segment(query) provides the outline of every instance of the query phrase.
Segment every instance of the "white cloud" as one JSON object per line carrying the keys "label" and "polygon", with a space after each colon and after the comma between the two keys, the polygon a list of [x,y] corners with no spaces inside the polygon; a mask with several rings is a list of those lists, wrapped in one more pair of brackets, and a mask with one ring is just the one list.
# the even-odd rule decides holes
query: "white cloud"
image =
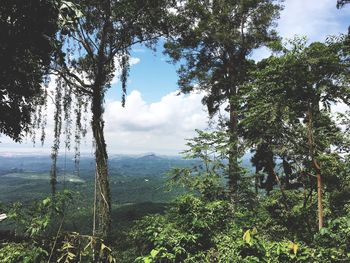
{"label": "white cloud", "polygon": [[130,66],[135,65],[139,63],[140,63],[140,58],[134,57],[130,57],[129,64],[130,62]]}
{"label": "white cloud", "polygon": [[295,35],[307,36],[312,41],[324,41],[327,36],[342,33],[346,33],[348,25],[341,23],[342,18],[347,17],[350,13],[350,9],[346,7],[341,10],[336,9],[336,0],[287,0],[284,2],[285,8],[281,14],[280,19],[278,22],[278,30],[283,38],[291,38]]}
{"label": "white cloud", "polygon": [[345,111],[349,111],[349,107],[344,103],[339,103],[341,102],[334,104],[331,105],[331,108],[332,112],[337,113],[341,113],[343,114],[347,112]]}
{"label": "white cloud", "polygon": [[110,102],[106,106],[105,118],[106,122],[106,138],[110,153],[111,152],[138,153],[148,151],[157,152],[167,154],[175,154],[185,149],[185,138],[193,137],[195,133],[194,129],[203,129],[207,127],[207,115],[201,102],[203,96],[195,93],[188,95],[181,94],[177,96],[177,92],[173,92],[166,95],[158,102],[149,104],[144,101],[140,92],[133,90],[127,98],[126,103],[126,107],[122,108],[119,101]]}

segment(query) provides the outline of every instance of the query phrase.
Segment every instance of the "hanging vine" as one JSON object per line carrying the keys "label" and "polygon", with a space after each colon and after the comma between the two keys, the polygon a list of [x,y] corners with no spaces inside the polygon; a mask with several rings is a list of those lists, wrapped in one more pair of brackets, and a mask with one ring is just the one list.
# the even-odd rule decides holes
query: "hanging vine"
{"label": "hanging vine", "polygon": [[126,88],[127,84],[127,80],[129,75],[130,65],[129,61],[130,57],[128,50],[124,50],[120,61],[121,73],[120,78],[122,86],[122,105],[124,108],[126,99],[127,92]]}
{"label": "hanging vine", "polygon": [[64,132],[66,137],[65,140],[65,148],[68,150],[70,150],[71,143],[72,127],[71,109],[72,103],[72,90],[71,86],[67,85],[64,88],[63,104],[64,118],[65,122],[64,120],[65,127]]}
{"label": "hanging vine", "polygon": [[46,126],[46,122],[47,100],[47,95],[48,81],[49,81],[45,76],[44,81],[44,86],[42,90],[43,95],[38,97],[33,100],[37,101],[34,103],[36,106],[33,112],[31,117],[32,121],[31,126],[28,131],[29,134],[34,147],[35,147],[36,141],[36,131],[41,129],[41,132],[40,141],[42,141],[42,138],[45,138],[45,133],[42,129],[43,126]]}
{"label": "hanging vine", "polygon": [[46,135],[45,129],[47,125],[47,113],[48,107],[47,103],[48,95],[47,89],[48,91],[48,86],[46,86],[46,88],[44,90],[44,101],[45,99],[44,106],[44,113],[42,117],[41,128],[40,126],[41,132],[41,138],[40,136],[41,146],[45,145],[44,144]]}
{"label": "hanging vine", "polygon": [[87,123],[87,107],[88,103],[86,101],[82,96],[79,96],[75,98],[77,102],[74,110],[75,116],[75,123],[74,140],[75,144],[74,149],[74,154],[75,172],[77,176],[80,176],[80,156],[81,158],[80,149],[82,138],[86,137],[87,129],[86,127]]}
{"label": "hanging vine", "polygon": [[58,78],[56,82],[55,99],[55,103],[54,124],[54,138],[51,155],[52,162],[51,171],[51,178],[50,182],[51,184],[52,194],[55,194],[56,190],[57,178],[57,160],[59,151],[60,143],[60,138],[62,126],[62,93],[62,89],[63,89],[65,85],[62,80],[63,79]]}

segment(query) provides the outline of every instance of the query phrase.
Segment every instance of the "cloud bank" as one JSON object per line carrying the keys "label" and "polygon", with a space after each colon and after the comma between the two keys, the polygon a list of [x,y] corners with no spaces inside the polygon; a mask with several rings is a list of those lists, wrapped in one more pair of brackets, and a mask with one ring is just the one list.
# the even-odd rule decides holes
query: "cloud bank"
{"label": "cloud bank", "polygon": [[143,100],[142,95],[139,91],[134,90],[128,95],[125,108],[121,108],[121,103],[118,101],[107,103],[104,117],[106,121],[106,137],[107,143],[111,152],[137,153],[149,151],[165,154],[176,154],[185,149],[185,138],[189,138],[193,137],[195,133],[195,129],[205,129],[207,126],[207,114],[201,102],[203,95],[195,93],[188,95],[177,95],[177,92],[173,92],[162,97],[160,101],[155,103],[148,103]]}

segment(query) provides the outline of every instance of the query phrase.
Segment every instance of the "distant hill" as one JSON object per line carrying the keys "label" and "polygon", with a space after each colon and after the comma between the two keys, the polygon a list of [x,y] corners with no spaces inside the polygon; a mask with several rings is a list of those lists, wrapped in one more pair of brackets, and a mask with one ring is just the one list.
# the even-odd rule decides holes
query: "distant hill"
{"label": "distant hill", "polygon": [[149,154],[141,156],[125,156],[121,158],[116,159],[112,158],[109,160],[109,164],[110,170],[112,175],[116,173],[120,175],[138,176],[145,177],[161,176],[173,167],[182,167],[189,166],[195,163],[199,163],[199,161],[185,160],[179,157],[160,156],[153,154]]}
{"label": "distant hill", "polygon": [[[183,167],[190,166],[194,164],[200,164],[200,160],[186,160],[178,156],[164,156],[151,153],[140,155],[111,155],[109,158],[109,168],[111,176],[122,176],[147,177],[162,176],[173,167]],[[51,160],[49,156],[42,155],[42,156],[35,155],[35,156],[26,155],[4,156],[0,156],[0,176],[5,174],[17,172],[31,172],[46,173],[50,171],[51,167]],[[93,157],[83,156],[80,161],[80,175],[83,177],[89,178],[93,177],[95,165]],[[75,173],[75,162],[73,156],[61,156],[58,160],[58,173]],[[250,161],[250,155],[246,155],[242,160],[242,164],[244,167],[251,168]]]}
{"label": "distant hill", "polygon": [[[161,156],[152,153],[150,154],[131,156],[133,155],[111,155],[109,159],[109,166],[111,175],[132,176],[144,177],[145,176],[161,176],[171,168],[175,166],[180,167],[188,166],[194,163],[198,163],[198,161],[185,160],[177,156]],[[10,172],[37,172],[41,173],[50,171],[51,167],[51,160],[49,156],[37,156],[18,155],[14,156],[0,156],[0,174],[6,174]],[[86,177],[94,176],[94,161],[93,157],[82,157],[80,161],[80,166],[81,176]],[[75,171],[75,162],[73,156],[66,156],[66,158],[61,156],[58,161],[58,166],[59,173],[65,171],[71,173]]]}
{"label": "distant hill", "polygon": [[[173,167],[183,167],[202,164],[199,160],[186,160],[178,156],[164,156],[151,153],[140,155],[110,155],[109,160],[110,180],[111,192],[113,199],[118,203],[162,202],[168,202],[177,196],[180,190],[169,192],[165,191],[166,173]],[[27,202],[50,195],[49,174],[51,167],[51,160],[49,156],[40,156],[36,155],[32,156],[25,155],[5,156],[0,156],[0,202],[11,202],[18,201]],[[95,166],[93,157],[87,156],[82,156],[80,163],[80,173],[79,178],[75,171],[75,165],[73,156],[61,156],[58,161],[58,189],[62,189],[66,187],[73,190],[81,192],[85,199],[93,197]],[[241,163],[249,169],[249,162],[250,156],[246,155]]]}

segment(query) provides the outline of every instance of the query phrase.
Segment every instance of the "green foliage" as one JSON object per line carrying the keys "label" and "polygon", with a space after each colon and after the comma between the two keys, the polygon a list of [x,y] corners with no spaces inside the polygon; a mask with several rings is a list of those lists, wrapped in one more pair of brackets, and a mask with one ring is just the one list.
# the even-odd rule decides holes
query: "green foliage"
{"label": "green foliage", "polygon": [[1,2],[0,11],[0,26],[1,30],[0,53],[0,77],[1,81],[0,88],[0,133],[4,134],[16,141],[20,141],[25,133],[29,131],[31,123],[41,128],[41,111],[36,118],[40,121],[36,122],[32,117],[37,105],[42,105],[45,96],[42,87],[43,81],[43,77],[47,72],[54,49],[53,43],[58,29],[57,25],[58,9],[54,1],[33,0],[24,2],[19,0],[5,0]]}
{"label": "green foliage", "polygon": [[278,16],[281,8],[280,1],[269,0],[265,1],[220,1],[184,1],[176,6],[178,25],[176,34],[180,37],[170,39],[165,46],[167,52],[174,61],[183,63],[179,70],[179,86],[183,92],[189,92],[198,87],[207,92],[203,100],[208,107],[210,116],[217,112],[221,104],[230,99],[236,100],[237,88],[246,79],[246,72],[250,65],[248,58],[249,53],[255,49],[265,45],[269,42],[277,39],[276,32],[274,28],[274,21]]}
{"label": "green foliage", "polygon": [[35,238],[39,236],[44,234],[47,229],[55,223],[56,223],[58,218],[62,218],[64,215],[64,213],[72,199],[72,193],[66,190],[58,193],[53,197],[48,197],[40,201],[35,202],[29,206],[24,206],[20,203],[16,203],[9,209],[8,214],[8,219],[14,222],[16,231],[19,235],[25,234],[32,238]]}
{"label": "green foliage", "polygon": [[229,1],[190,1],[182,1],[175,6],[177,20],[175,33],[175,37],[170,38],[165,45],[166,51],[175,62],[180,62],[181,66],[178,71],[179,77],[178,83],[182,92],[187,93],[197,89],[204,91],[203,103],[207,106],[209,116],[212,117],[219,112],[221,104],[228,103],[225,109],[229,114],[229,118],[222,118],[222,123],[225,127],[230,141],[228,154],[229,166],[229,190],[233,198],[238,189],[238,182],[241,177],[241,173],[238,161],[240,154],[240,143],[237,125],[241,117],[239,113],[239,100],[242,96],[240,89],[243,83],[249,79],[248,72],[254,63],[249,60],[249,54],[256,49],[266,45],[270,42],[278,40],[274,20],[278,18],[281,7],[279,0]]}
{"label": "green foliage", "polygon": [[[348,257],[348,216],[334,220],[333,208],[338,208],[337,214],[347,214],[346,210],[336,205],[337,195],[332,195],[341,184],[346,185],[348,166],[346,160],[338,154],[326,152],[317,156],[324,166],[323,173],[328,175],[325,180],[327,191],[323,199],[325,217],[330,220],[329,225],[321,230],[320,234],[315,236],[317,229],[314,223],[316,221],[317,197],[312,186],[315,180],[311,177],[303,182],[303,188],[285,189],[283,185],[279,185],[279,189],[271,189],[268,195],[252,194],[252,177],[242,178],[240,184],[239,197],[250,201],[238,202],[233,206],[225,194],[225,188],[222,184],[227,166],[226,152],[228,148],[225,133],[213,133],[199,132],[198,136],[188,142],[189,150],[185,151],[187,158],[200,158],[203,162],[203,166],[197,166],[172,170],[172,179],[193,191],[194,194],[180,197],[172,204],[165,214],[146,217],[136,224],[131,233],[132,241],[136,246],[133,251],[137,251],[140,256],[135,261],[140,262],[314,262],[340,262]],[[303,158],[309,154],[293,148],[288,154],[301,154],[298,160],[303,164],[308,165]],[[328,145],[336,142],[339,134],[335,129],[333,136],[323,136],[331,141]],[[347,192],[346,188],[343,193]]]}
{"label": "green foliage", "polygon": [[[284,197],[279,190],[275,190],[268,196],[262,199],[259,204],[259,220],[257,223],[262,231],[273,240],[282,240],[286,238],[292,240],[302,240],[309,243],[313,239],[313,234],[317,231],[314,223],[316,220],[316,202],[314,201],[309,205],[305,206],[305,195],[302,191],[294,190],[285,191]],[[311,198],[317,199],[314,193]]]}
{"label": "green foliage", "polygon": [[[72,199],[72,192],[68,191],[58,192],[54,197],[48,197],[40,201],[36,201],[30,206],[24,206],[18,203],[13,205],[8,212],[8,218],[9,222],[15,222],[16,237],[7,236],[8,239],[13,239],[17,242],[7,243],[9,242],[0,243],[0,262],[58,262],[62,263],[81,262],[107,262],[109,263],[116,262],[112,254],[112,249],[106,245],[104,241],[94,236],[84,235],[74,232],[63,232],[62,225]],[[28,243],[29,238],[32,242]]]}
{"label": "green foliage", "polygon": [[150,252],[154,249],[159,252],[155,256],[153,251],[153,258],[170,260],[172,262],[192,262],[197,258],[201,257],[200,252],[206,250],[212,246],[213,238],[216,232],[220,232],[227,227],[232,210],[232,206],[227,201],[220,201],[204,202],[199,198],[192,195],[185,195],[178,199],[164,216],[159,215],[146,217],[137,223],[132,232],[133,237],[140,250],[144,253]]}
{"label": "green foliage", "polygon": [[62,263],[85,262],[93,262],[100,263],[98,262],[114,263],[117,261],[112,255],[112,249],[106,245],[102,240],[92,236],[81,235],[78,233],[72,232],[64,235],[60,245],[57,250],[53,258],[55,258],[55,262]]}
{"label": "green foliage", "polygon": [[229,150],[229,143],[227,133],[219,131],[217,132],[206,132],[197,130],[198,135],[194,138],[189,140],[187,144],[188,148],[183,154],[185,159],[201,160],[198,163],[189,167],[179,168],[174,168],[168,173],[171,179],[169,185],[179,185],[198,193],[204,198],[208,200],[214,200],[222,198],[225,195],[224,190],[224,179],[227,174],[227,154]]}
{"label": "green foliage", "polygon": [[[47,245],[45,249],[41,248],[44,246],[35,242],[27,243],[29,242],[13,243],[4,243],[0,244],[0,263],[28,263],[55,262],[62,263],[91,262],[98,263],[102,262],[113,263],[117,261],[112,254],[112,250],[101,240],[95,237],[82,235],[73,232],[71,233],[67,233],[60,235],[58,244],[54,248]],[[49,256],[49,249],[53,252]]]}
{"label": "green foliage", "polygon": [[315,174],[313,162],[307,160],[311,154],[317,162],[321,163],[326,185],[337,174],[335,161],[341,159],[340,154],[347,148],[348,142],[347,136],[342,133],[338,123],[332,114],[331,104],[342,102],[349,105],[348,97],[349,87],[347,74],[348,62],[348,53],[341,42],[315,43],[307,45],[305,39],[297,38],[287,44],[279,56],[272,56],[258,63],[256,69],[251,74],[252,80],[246,84],[242,91],[245,95],[242,101],[244,118],[240,124],[241,131],[247,145],[255,154],[253,160],[257,170],[267,173],[270,184],[261,185],[270,192],[272,186],[277,184],[274,173],[277,159],[283,160],[284,170],[281,175],[284,188],[292,188],[290,181],[295,179],[308,185],[312,184],[311,179],[307,183],[304,174]]}
{"label": "green foliage", "polygon": [[31,243],[4,243],[0,245],[0,262],[3,263],[30,263],[34,262],[39,263],[46,262],[45,258],[48,256],[48,252],[40,247]]}
{"label": "green foliage", "polygon": [[[340,218],[329,222],[328,227],[323,229],[319,234],[314,237],[316,230],[312,224],[315,220],[315,216],[310,222],[310,209],[303,208],[302,194],[297,191],[287,191],[288,209],[284,206],[281,194],[277,191],[272,195],[262,199],[261,207],[250,214],[241,209],[233,209],[229,202],[223,201],[204,201],[192,195],[182,197],[176,200],[166,214],[145,217],[136,224],[131,233],[136,249],[141,255],[137,258],[137,262],[287,262],[341,262],[349,257],[349,217]],[[317,213],[314,206],[314,215]],[[251,218],[245,221],[245,217]]]}
{"label": "green foliage", "polygon": [[184,196],[176,201],[171,209],[163,216],[158,215],[145,218],[137,223],[132,232],[132,236],[143,256],[137,257],[137,262],[257,262],[309,262],[315,254],[315,250],[299,243],[295,243],[284,239],[280,241],[271,241],[272,237],[268,238],[263,235],[255,228],[249,229],[243,231],[241,227],[234,223],[236,220],[236,215],[233,211],[232,207],[227,201],[203,202],[198,197],[190,196]]}
{"label": "green foliage", "polygon": [[[200,194],[201,197],[208,200],[216,200],[225,198],[229,194],[226,186],[229,176],[229,155],[232,145],[227,132],[222,130],[209,132],[205,131],[196,130],[197,136],[188,140],[187,145],[188,149],[182,152],[185,159],[194,160],[194,164],[190,166],[181,168],[173,168],[168,174],[170,178],[169,186],[181,186],[194,192]],[[237,187],[237,196],[239,196],[237,202],[250,206],[252,205],[255,195],[251,189],[251,178],[244,167],[236,167],[242,176]]]}
{"label": "green foliage", "polygon": [[315,244],[321,248],[322,254],[324,258],[330,261],[339,260],[335,262],[341,262],[342,260],[346,260],[350,258],[350,218],[349,214],[346,216],[342,216],[329,221],[326,227],[321,229],[321,230],[315,237]]}

